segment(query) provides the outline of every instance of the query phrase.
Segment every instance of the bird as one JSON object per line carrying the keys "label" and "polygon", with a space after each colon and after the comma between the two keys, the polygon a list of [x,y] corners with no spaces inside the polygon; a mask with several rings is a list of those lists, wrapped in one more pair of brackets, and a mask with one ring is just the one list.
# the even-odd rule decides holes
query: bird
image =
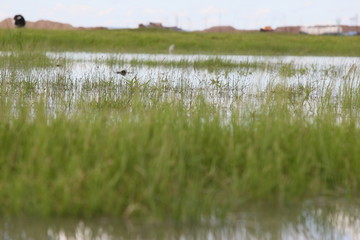
{"label": "bird", "polygon": [[173,44],[170,45],[168,50],[169,54],[172,54],[175,49],[175,45]]}
{"label": "bird", "polygon": [[25,26],[26,24],[26,22],[23,16],[21,15],[15,15],[14,18],[14,22],[15,26],[20,28]]}
{"label": "bird", "polygon": [[118,74],[122,74],[120,75],[125,76],[128,72],[126,70],[123,70],[115,72]]}

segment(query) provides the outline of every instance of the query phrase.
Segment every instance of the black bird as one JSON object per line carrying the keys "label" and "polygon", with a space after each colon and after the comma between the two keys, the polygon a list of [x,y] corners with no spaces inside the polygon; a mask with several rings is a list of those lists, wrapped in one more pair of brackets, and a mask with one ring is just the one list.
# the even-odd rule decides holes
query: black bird
{"label": "black bird", "polygon": [[24,27],[26,24],[26,22],[23,16],[21,15],[15,15],[14,18],[14,23],[16,27]]}
{"label": "black bird", "polygon": [[125,76],[128,72],[126,70],[123,70],[115,72],[118,74],[122,74],[120,75]]}

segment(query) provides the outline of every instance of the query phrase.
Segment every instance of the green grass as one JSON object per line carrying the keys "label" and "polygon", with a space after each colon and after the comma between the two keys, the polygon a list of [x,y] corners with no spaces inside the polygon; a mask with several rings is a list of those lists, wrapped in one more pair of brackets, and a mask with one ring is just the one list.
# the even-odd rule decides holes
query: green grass
{"label": "green grass", "polygon": [[243,69],[250,70],[252,69],[263,70],[276,67],[276,64],[272,64],[264,62],[252,62],[248,61],[236,62],[230,60],[226,60],[216,57],[211,58],[202,60],[198,59],[192,61],[188,59],[181,59],[180,61],[170,60],[161,60],[163,61],[153,60],[132,59],[129,61],[126,60],[121,57],[110,57],[104,60],[106,64],[112,67],[119,65],[129,64],[132,66],[141,66],[158,67],[160,66],[168,68],[192,68],[197,69],[220,70],[218,69],[224,70]]}
{"label": "green grass", "polygon": [[65,64],[65,59],[59,58],[56,59],[47,57],[45,53],[41,52],[28,52],[16,51],[8,53],[6,52],[0,55],[0,67],[14,70],[19,69],[23,70],[27,69],[40,68],[44,68],[53,67]]}
{"label": "green grass", "polygon": [[122,122],[114,122],[107,110],[90,114],[82,113],[75,117],[60,116],[51,120],[41,115],[43,111],[41,104],[35,110],[38,115],[32,120],[22,112],[21,118],[1,122],[1,189],[0,194],[1,212],[5,214],[23,214],[53,216],[108,216],[187,220],[215,214],[221,216],[241,209],[242,205],[251,201],[284,202],[322,195],[354,195],[358,193],[360,167],[358,161],[360,154],[358,143],[360,133],[352,119],[337,125],[334,115],[328,113],[318,117],[311,124],[303,121],[302,116],[290,116],[285,106],[275,107],[261,111],[250,119],[233,117],[228,125],[222,125],[220,114],[200,101],[195,104],[191,117],[180,103],[164,103],[145,110],[137,105],[133,110],[139,113],[135,116],[125,113],[121,115]]}
{"label": "green grass", "polygon": [[359,37],[331,36],[318,36],[272,33],[211,33],[189,32],[176,32],[165,30],[134,29],[130,30],[80,30],[76,31],[52,30],[18,29],[0,29],[0,51],[6,51],[10,50],[67,51],[115,52],[120,53],[167,53],[168,48],[171,44],[175,44],[175,53],[182,54],[219,54],[252,55],[283,55],[346,56],[360,56]]}
{"label": "green grass", "polygon": [[305,84],[289,84],[286,80],[293,75],[294,65],[283,65],[277,76],[283,81],[268,83],[265,89],[253,94],[241,92],[241,84],[223,88],[211,82],[204,88],[197,89],[184,83],[181,88],[164,79],[155,83],[142,81],[136,78],[111,78],[100,75],[87,75],[75,82],[70,79],[66,69],[55,74],[53,68],[48,68],[35,77],[29,77],[24,69],[10,69],[6,63],[0,75],[0,215],[63,216],[76,216],[80,217],[109,216],[144,219],[199,220],[204,217],[216,216],[223,217],[241,210],[244,205],[256,202],[284,204],[319,196],[339,196],[356,197],[360,192],[360,156],[359,139],[360,81],[356,64],[347,69],[340,87],[319,84],[324,77],[336,80],[336,74],[320,73],[319,78]]}

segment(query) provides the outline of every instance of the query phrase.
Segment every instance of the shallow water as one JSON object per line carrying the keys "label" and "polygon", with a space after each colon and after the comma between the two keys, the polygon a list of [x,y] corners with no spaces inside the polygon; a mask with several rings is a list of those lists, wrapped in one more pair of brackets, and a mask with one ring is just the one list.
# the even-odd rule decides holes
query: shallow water
{"label": "shallow water", "polygon": [[12,240],[19,239],[28,240],[32,239],[89,240],[132,239],[176,239],[183,240],[204,239],[209,240],[222,239],[226,240],[245,239],[326,239],[354,240],[360,238],[360,211],[359,204],[342,199],[321,198],[307,201],[301,206],[276,207],[272,206],[258,206],[246,207],[229,220],[219,221],[212,219],[199,223],[187,223],[177,224],[165,222],[139,223],[112,218],[100,218],[91,220],[71,219],[36,219],[32,218],[0,219],[0,238],[4,240]]}
{"label": "shallow water", "polygon": [[[96,82],[105,81],[124,82],[135,79],[140,82],[155,84],[165,81],[173,87],[187,87],[201,89],[214,87],[250,94],[255,94],[262,91],[271,84],[284,83],[291,86],[308,85],[321,90],[329,85],[339,87],[345,79],[355,80],[353,76],[360,74],[360,58],[352,57],[307,57],[285,56],[278,57],[250,56],[222,56],[200,55],[130,54],[88,53],[77,52],[53,53],[49,52],[47,56],[57,59],[63,58],[70,60],[69,64],[57,66],[50,68],[36,68],[25,71],[19,68],[17,77],[19,81],[32,79],[47,80],[61,77],[76,84],[80,84],[86,81]],[[275,68],[263,68],[259,67],[249,68],[219,69],[211,70],[204,68],[167,67],[161,66],[131,65],[129,61],[134,60],[144,61],[149,60],[160,62],[184,60],[190,62],[197,60],[215,59],[214,58],[231,61],[235,63],[261,63],[274,64]],[[124,62],[111,65],[106,64],[107,59],[116,59]],[[128,73],[125,77],[115,72],[126,69]],[[286,68],[287,63],[290,69],[281,70]]]}
{"label": "shallow water", "polygon": [[[6,81],[16,74],[16,81],[26,83],[35,91],[35,95],[47,95],[50,100],[47,105],[54,109],[65,100],[69,112],[73,110],[77,100],[97,101],[100,95],[104,96],[110,92],[115,96],[119,96],[136,84],[147,87],[154,87],[158,89],[168,89],[163,91],[164,97],[169,91],[172,98],[181,95],[181,99],[194,99],[199,95],[206,98],[206,102],[222,107],[229,113],[231,107],[236,106],[240,109],[251,108],[256,110],[272,92],[285,91],[291,95],[291,100],[295,105],[301,102],[303,109],[311,114],[317,112],[319,104],[331,100],[334,107],[340,111],[342,107],[342,100],[347,93],[349,97],[359,89],[360,83],[360,57],[310,57],[288,56],[242,56],[220,55],[180,55],[158,54],[130,54],[68,52],[60,53],[48,52],[47,56],[60,62],[52,67],[40,67],[24,69],[1,69],[1,81]],[[239,67],[230,68],[222,67],[213,68],[205,66],[196,68],[191,66],[191,61],[217,59],[239,63]],[[160,64],[169,61],[184,61],[189,64],[184,67],[170,67]],[[160,63],[152,66],[140,62],[150,60]],[[125,76],[117,73],[122,70],[129,71]],[[242,67],[241,63],[250,63],[249,67]],[[131,60],[136,60],[137,64],[131,64]],[[66,63],[61,63],[64,58]]]}
{"label": "shallow water", "polygon": [[[163,85],[173,89],[181,89],[189,95],[193,96],[201,92],[211,104],[217,104],[229,109],[232,104],[240,99],[244,102],[250,103],[254,107],[261,105],[263,100],[262,93],[269,92],[269,88],[274,88],[278,84],[287,86],[296,94],[302,94],[306,88],[311,91],[303,107],[310,112],[316,112],[318,99],[330,94],[334,101],[340,96],[344,86],[356,89],[360,84],[360,58],[354,57],[309,57],[287,56],[274,57],[264,56],[224,56],[198,55],[132,54],[86,53],[79,53],[68,52],[64,53],[47,53],[49,57],[58,58],[64,58],[72,60],[67,66],[59,67],[45,73],[52,75],[53,79],[59,76],[63,76],[69,81],[73,81],[76,85],[85,82],[104,82],[127,83],[134,81],[152,85]],[[160,63],[168,61],[185,61],[192,62],[196,60],[215,59],[228,60],[235,63],[265,63],[271,65],[264,67],[255,65],[255,67],[221,68],[210,69],[208,68],[180,67],[150,66],[143,64],[130,65],[130,60],[137,60],[143,61],[152,60]],[[115,73],[124,69],[130,72],[125,76]],[[36,70],[31,73],[35,77],[41,75],[41,70]],[[110,59],[120,60],[111,65],[105,62]],[[77,95],[76,90],[73,95]]]}

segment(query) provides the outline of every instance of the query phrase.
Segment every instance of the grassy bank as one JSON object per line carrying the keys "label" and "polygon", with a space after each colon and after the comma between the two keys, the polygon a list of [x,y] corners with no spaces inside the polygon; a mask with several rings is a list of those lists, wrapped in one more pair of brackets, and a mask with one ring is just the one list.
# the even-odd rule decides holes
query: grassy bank
{"label": "grassy bank", "polygon": [[168,48],[171,44],[175,44],[176,48],[175,53],[184,54],[225,54],[248,55],[312,55],[317,56],[321,55],[326,56],[360,56],[359,37],[329,36],[316,36],[293,34],[263,33],[210,33],[188,32],[176,32],[164,30],[85,30],[72,31],[54,30],[16,29],[0,29],[0,51],[17,50],[64,51],[116,52],[119,53],[167,53]]}
{"label": "grassy bank", "polygon": [[[165,79],[154,82],[141,81],[135,77],[125,77],[120,79],[99,74],[86,75],[73,81],[67,69],[46,68],[48,61],[39,56],[38,61],[44,61],[43,71],[35,76],[30,73],[36,68],[10,68],[17,60],[14,56],[6,58],[0,78],[0,214],[6,215],[65,216],[113,216],[127,218],[190,220],[213,215],[222,216],[237,212],[246,204],[256,202],[285,204],[292,201],[321,196],[358,196],[360,184],[359,111],[360,107],[359,76],[355,64],[350,68],[339,86],[330,83],[321,87],[316,84],[324,78],[336,78],[339,73],[328,75],[321,74],[306,85],[302,83],[292,85],[285,81],[270,83],[256,94],[243,92],[240,85],[219,85],[210,83],[201,88],[186,85],[178,86]],[[278,78],[286,79],[287,73],[279,73]]]}

